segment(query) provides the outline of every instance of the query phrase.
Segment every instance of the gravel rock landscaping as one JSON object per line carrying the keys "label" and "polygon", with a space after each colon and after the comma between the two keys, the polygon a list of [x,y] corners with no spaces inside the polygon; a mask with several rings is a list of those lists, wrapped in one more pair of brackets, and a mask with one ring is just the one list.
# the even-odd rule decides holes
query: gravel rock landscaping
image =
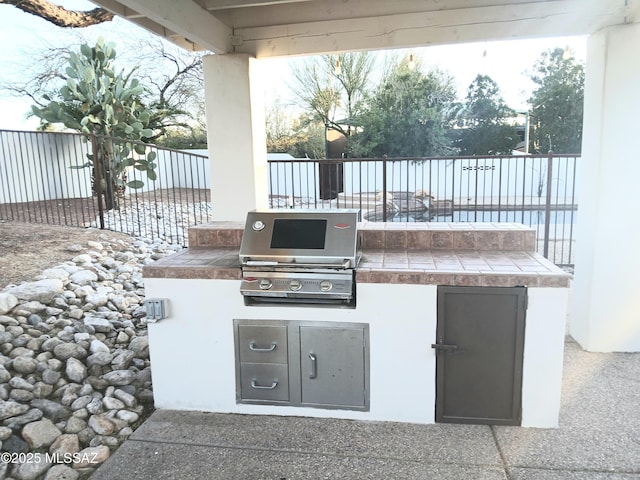
{"label": "gravel rock landscaping", "polygon": [[33,281],[9,285],[0,291],[0,445],[1,449],[0,478],[13,478],[17,480],[52,480],[88,478],[152,411],[153,401],[145,311],[142,266],[172,253],[182,248],[159,240],[135,239],[108,239],[67,246],[72,260],[45,270]]}

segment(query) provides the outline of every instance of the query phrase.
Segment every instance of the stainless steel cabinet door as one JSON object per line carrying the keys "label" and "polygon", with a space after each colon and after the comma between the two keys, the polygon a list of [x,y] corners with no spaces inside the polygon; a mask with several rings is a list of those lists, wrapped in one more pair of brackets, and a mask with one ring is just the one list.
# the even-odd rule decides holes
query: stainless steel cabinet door
{"label": "stainless steel cabinet door", "polygon": [[364,328],[354,328],[307,326],[300,326],[301,391],[303,404],[343,407],[364,408],[368,397],[366,390],[365,379],[366,351],[365,347],[366,337]]}

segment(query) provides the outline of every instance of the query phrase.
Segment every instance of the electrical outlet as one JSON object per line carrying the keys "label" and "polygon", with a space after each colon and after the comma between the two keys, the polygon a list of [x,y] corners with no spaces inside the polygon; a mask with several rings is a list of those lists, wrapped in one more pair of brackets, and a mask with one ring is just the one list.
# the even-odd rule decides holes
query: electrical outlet
{"label": "electrical outlet", "polygon": [[145,306],[147,319],[150,320],[156,321],[164,319],[167,315],[166,307],[167,299],[155,299],[146,299],[144,304]]}

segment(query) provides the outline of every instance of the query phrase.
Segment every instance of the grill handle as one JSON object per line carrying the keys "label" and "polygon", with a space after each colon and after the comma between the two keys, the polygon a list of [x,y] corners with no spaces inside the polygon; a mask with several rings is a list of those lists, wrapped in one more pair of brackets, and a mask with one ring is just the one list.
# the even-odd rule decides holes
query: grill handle
{"label": "grill handle", "polygon": [[256,346],[255,342],[251,342],[249,345],[249,349],[252,351],[257,352],[264,352],[262,353],[268,352],[272,352],[276,349],[277,345],[275,342],[271,343],[271,346],[267,348],[261,348]]}
{"label": "grill handle", "polygon": [[314,263],[284,262],[260,260],[247,260],[242,264],[248,266],[261,267],[295,268],[316,269],[349,269],[352,265],[352,261],[349,259],[345,259],[339,263]]}

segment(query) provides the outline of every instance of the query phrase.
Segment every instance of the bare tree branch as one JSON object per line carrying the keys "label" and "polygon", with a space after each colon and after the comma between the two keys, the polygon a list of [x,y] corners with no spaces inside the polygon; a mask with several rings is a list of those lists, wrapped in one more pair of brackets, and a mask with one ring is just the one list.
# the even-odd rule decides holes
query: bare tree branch
{"label": "bare tree branch", "polygon": [[53,4],[46,0],[0,0],[0,4],[7,4],[12,5],[27,13],[32,14],[61,27],[85,27],[110,21],[114,18],[114,14],[102,8],[97,8],[87,11],[74,11],[68,10],[61,6]]}

